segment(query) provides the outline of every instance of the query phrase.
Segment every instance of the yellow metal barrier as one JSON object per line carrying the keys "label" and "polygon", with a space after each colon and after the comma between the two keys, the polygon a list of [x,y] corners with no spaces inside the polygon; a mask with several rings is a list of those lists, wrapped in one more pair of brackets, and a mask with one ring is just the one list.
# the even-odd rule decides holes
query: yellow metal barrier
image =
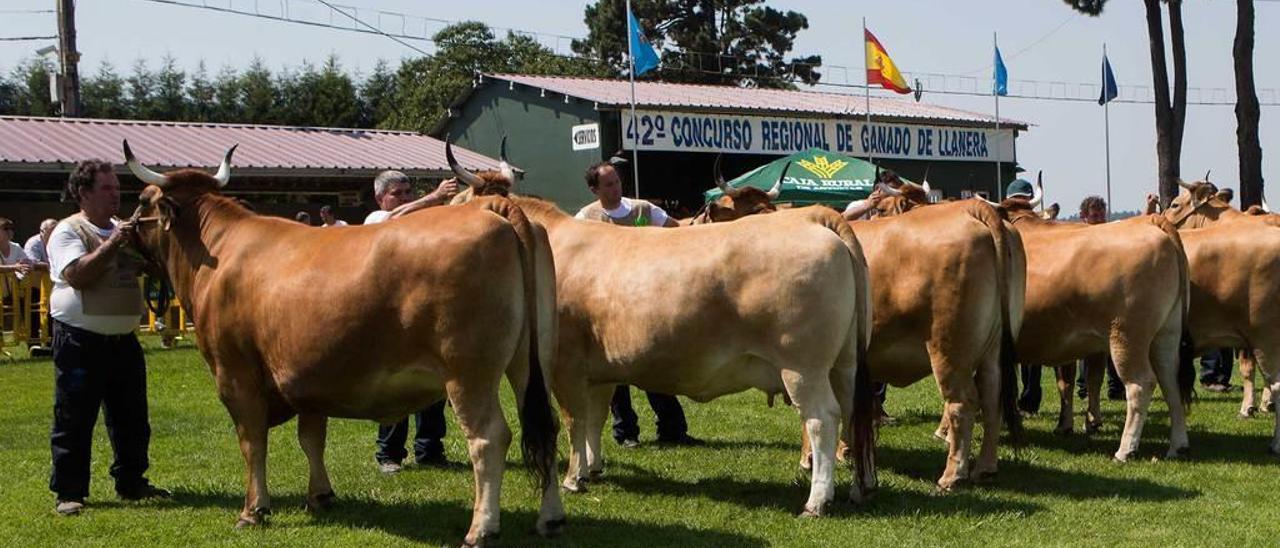
{"label": "yellow metal barrier", "polygon": [[[52,283],[46,271],[32,271],[20,280],[15,273],[0,274],[0,294],[3,294],[3,313],[0,317],[0,352],[11,359],[14,357],[4,348],[21,344],[36,345],[48,348],[50,344],[49,305],[49,296],[52,290]],[[33,332],[33,320],[37,328]]]}
{"label": "yellow metal barrier", "polygon": [[[0,317],[0,355],[14,359],[9,349],[25,344],[29,347],[37,345],[47,349],[51,347],[51,333],[49,299],[52,292],[52,282],[47,272],[33,271],[21,279],[12,273],[0,274],[0,295],[3,295]],[[177,341],[188,339],[189,328],[187,315],[175,298],[170,301],[169,310],[160,318],[148,310],[146,320],[141,327],[162,337],[162,346],[167,348],[176,345]],[[144,281],[140,278],[139,283],[141,287]],[[38,328],[33,330],[33,321]]]}

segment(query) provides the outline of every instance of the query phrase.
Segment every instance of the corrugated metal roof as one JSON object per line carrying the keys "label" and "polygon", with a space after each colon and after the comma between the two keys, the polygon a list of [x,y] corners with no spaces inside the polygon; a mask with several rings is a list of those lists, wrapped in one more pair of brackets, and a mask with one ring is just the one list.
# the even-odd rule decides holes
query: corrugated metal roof
{"label": "corrugated metal roof", "polygon": [[[866,116],[865,98],[853,95],[824,92],[769,89],[638,81],[634,85],[637,106],[677,109],[700,109],[722,111],[757,111],[761,113],[792,113],[808,115]],[[630,105],[630,83],[625,80],[494,73],[484,77],[530,86],[597,103],[604,107],[616,108]],[[939,122],[959,122],[967,124],[994,124],[995,118],[990,115],[895,98],[872,96],[871,107],[873,115],[894,119]],[[1025,122],[1001,118],[1001,125],[1023,129],[1029,125]]]}
{"label": "corrugated metal roof", "polygon": [[[0,163],[72,163],[87,159],[121,160],[121,139],[128,139],[139,160],[148,165],[167,168],[206,167],[216,165],[229,146],[239,143],[233,166],[244,168],[281,169],[448,171],[443,141],[413,132],[399,131],[228,124],[0,116]],[[469,170],[498,169],[498,160],[455,146],[455,154],[460,164]]]}

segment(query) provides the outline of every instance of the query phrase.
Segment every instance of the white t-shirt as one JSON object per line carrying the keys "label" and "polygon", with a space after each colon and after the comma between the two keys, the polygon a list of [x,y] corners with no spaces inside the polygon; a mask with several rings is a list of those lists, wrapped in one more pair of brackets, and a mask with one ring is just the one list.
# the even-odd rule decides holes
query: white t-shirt
{"label": "white t-shirt", "polygon": [[[29,259],[20,245],[10,241],[8,250],[0,256],[0,265],[11,265],[16,264],[20,261]],[[0,284],[0,296],[7,294],[7,284]],[[14,274],[21,280],[24,276],[19,273]]]}
{"label": "white t-shirt", "polygon": [[[327,227],[340,226],[348,226],[348,223],[342,220],[338,219],[332,224],[325,224],[321,226]],[[368,224],[367,219],[365,224]]]}
{"label": "white t-shirt", "polygon": [[[50,263],[50,275],[53,282],[53,290],[50,297],[51,316],[62,323],[100,334],[107,335],[125,334],[133,331],[139,324],[139,315],[84,315],[81,292],[68,284],[62,276],[64,269],[87,253],[87,247],[65,219],[57,225],[50,237],[47,247]],[[99,234],[104,240],[110,236],[119,221],[112,219],[112,229],[104,229],[95,226]]]}
{"label": "white t-shirt", "polygon": [[366,217],[363,224],[367,225],[380,223],[387,220],[390,215],[389,211],[378,210],[371,213]]}
{"label": "white t-shirt", "polygon": [[[622,197],[619,206],[615,208],[605,210],[605,214],[615,219],[620,219],[628,216],[631,212],[633,205],[631,201],[626,197]],[[669,217],[663,209],[656,205],[651,204],[651,222],[650,226],[661,227],[665,226]],[[579,219],[587,219],[585,209],[578,212],[575,217]]]}
{"label": "white t-shirt", "polygon": [[[858,200],[855,200],[849,203],[845,209],[843,213],[847,214],[858,208],[864,207],[867,201],[866,199],[862,199]],[[869,217],[870,211],[871,210],[867,210],[859,219],[865,219]]]}

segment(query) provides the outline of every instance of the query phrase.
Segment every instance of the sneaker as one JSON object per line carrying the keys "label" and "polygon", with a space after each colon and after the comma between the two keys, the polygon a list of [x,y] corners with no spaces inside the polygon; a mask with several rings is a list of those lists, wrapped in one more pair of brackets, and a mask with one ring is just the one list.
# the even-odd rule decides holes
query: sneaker
{"label": "sneaker", "polygon": [[56,501],[55,509],[55,513],[60,516],[72,516],[79,515],[83,510],[85,505],[83,499],[76,499],[62,500],[60,499]]}
{"label": "sneaker", "polygon": [[428,467],[446,467],[450,464],[443,452],[438,453],[433,453],[427,456],[420,458],[415,458],[415,464],[419,466]]}
{"label": "sneaker", "polygon": [[700,439],[694,437],[687,434],[684,434],[678,437],[664,438],[658,438],[658,444],[668,446],[684,446],[688,447],[699,446],[705,446],[706,442]]}
{"label": "sneaker", "polygon": [[382,462],[378,462],[378,468],[381,473],[386,474],[396,474],[402,470],[402,466],[400,463],[392,461],[386,461]]}
{"label": "sneaker", "polygon": [[1206,384],[1202,385],[1205,390],[1210,392],[1221,393],[1229,392],[1232,388],[1228,385],[1224,384],[1213,383],[1211,384]]}
{"label": "sneaker", "polygon": [[640,447],[640,442],[635,438],[626,438],[619,440],[615,440],[622,448],[629,449],[634,449]]}
{"label": "sneaker", "polygon": [[170,491],[157,487],[148,482],[146,482],[136,487],[127,489],[117,489],[117,493],[120,498],[127,501],[136,501],[152,499],[167,499],[173,497]]}

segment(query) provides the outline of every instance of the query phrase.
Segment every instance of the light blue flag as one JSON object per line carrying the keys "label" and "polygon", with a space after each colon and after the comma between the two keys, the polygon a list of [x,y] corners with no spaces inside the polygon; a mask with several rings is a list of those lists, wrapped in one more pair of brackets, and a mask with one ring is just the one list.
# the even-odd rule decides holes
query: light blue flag
{"label": "light blue flag", "polygon": [[1007,88],[1008,78],[1007,70],[997,45],[995,48],[994,59],[993,90],[996,95],[1003,96],[1008,96]]}
{"label": "light blue flag", "polygon": [[651,45],[642,35],[639,23],[632,12],[628,12],[630,40],[630,49],[633,57],[634,75],[639,76],[659,66],[659,57]]}

